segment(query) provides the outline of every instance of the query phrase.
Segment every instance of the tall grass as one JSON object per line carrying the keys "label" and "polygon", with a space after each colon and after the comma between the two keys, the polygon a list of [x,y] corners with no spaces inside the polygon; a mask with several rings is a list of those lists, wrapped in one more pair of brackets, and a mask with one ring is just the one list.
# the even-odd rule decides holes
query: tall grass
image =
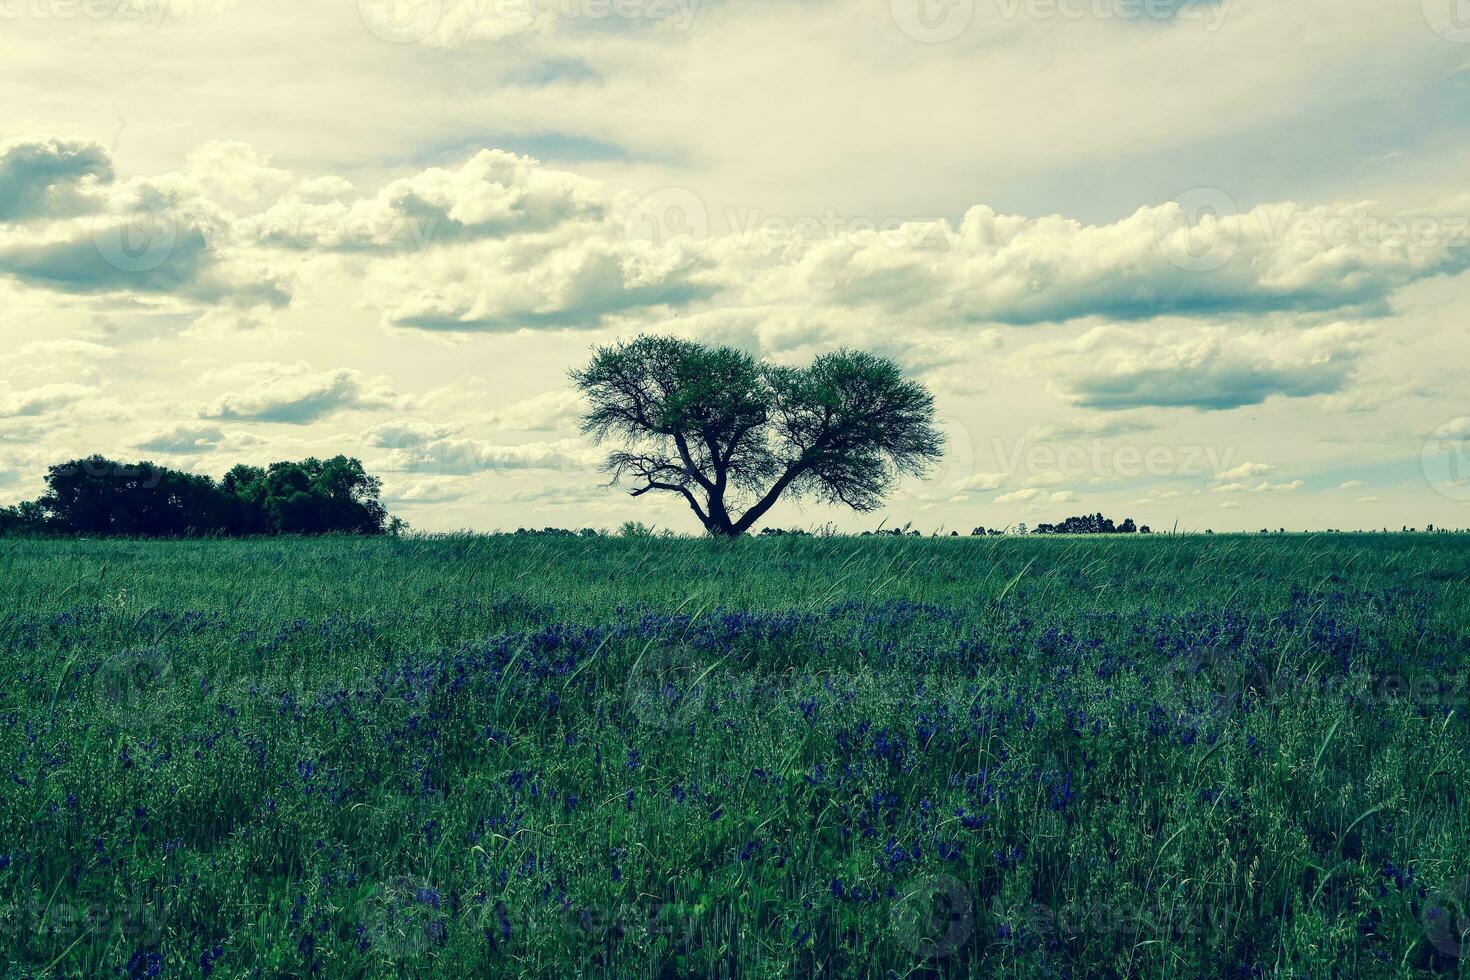
{"label": "tall grass", "polygon": [[0,542],[1,633],[8,683],[0,691],[5,789],[0,799],[0,911],[11,974],[33,976],[602,976],[1389,977],[1470,975],[1461,945],[1469,863],[1470,549],[1453,537],[1335,535],[1257,538],[627,540],[497,537],[179,542]]}

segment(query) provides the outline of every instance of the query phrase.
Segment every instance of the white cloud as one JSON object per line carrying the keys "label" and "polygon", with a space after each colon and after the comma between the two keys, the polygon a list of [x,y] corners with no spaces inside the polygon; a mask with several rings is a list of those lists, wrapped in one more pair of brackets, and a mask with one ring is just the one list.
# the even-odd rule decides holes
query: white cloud
{"label": "white cloud", "polygon": [[434,168],[388,183],[372,198],[348,202],[332,199],[315,201],[325,194],[336,196],[342,189],[340,182],[303,184],[267,209],[238,221],[237,237],[255,237],[264,243],[323,249],[380,248],[417,250],[431,245],[545,232],[567,222],[598,223],[604,219],[608,204],[603,188],[594,180],[543,166],[533,158],[485,148],[454,169]]}
{"label": "white cloud", "polygon": [[12,352],[13,356],[19,358],[37,357],[42,358],[58,358],[69,357],[103,359],[116,357],[119,353],[116,349],[98,343],[77,339],[64,338],[46,341],[35,341],[21,345]]}
{"label": "white cloud", "polygon": [[1085,439],[1101,439],[1133,433],[1149,431],[1157,427],[1157,423],[1141,417],[1131,417],[1120,415],[1100,415],[1091,417],[1060,420],[1034,426],[1027,430],[1026,437],[1040,441],[1063,441]]}
{"label": "white cloud", "polygon": [[400,474],[431,475],[467,475],[489,471],[530,470],[592,469],[600,461],[601,455],[575,439],[507,445],[471,438],[443,438],[393,449],[384,461],[389,472]]}
{"label": "white cloud", "polygon": [[95,140],[79,140],[56,137],[31,137],[0,143],[0,224],[74,215],[93,208],[100,187],[112,181],[114,177],[111,158],[105,147]]}
{"label": "white cloud", "polygon": [[1021,502],[1026,503],[1037,503],[1041,502],[1058,503],[1072,502],[1077,499],[1075,493],[1068,491],[1057,491],[1049,493],[1042,489],[1031,488],[1013,491],[996,497],[993,503],[1000,504]]}
{"label": "white cloud", "polygon": [[221,395],[202,409],[201,418],[303,424],[307,424],[344,410],[383,410],[403,406],[404,401],[384,379],[370,378],[353,369],[343,368],[322,372],[313,371],[305,362],[278,364],[266,362],[250,364],[226,371],[210,372],[204,379],[212,384],[233,379],[246,379],[249,383],[244,388]]}
{"label": "white cloud", "polygon": [[0,418],[38,417],[70,410],[96,399],[99,395],[95,388],[72,383],[56,383],[23,390],[12,390],[0,387]]}
{"label": "white cloud", "polygon": [[1213,493],[1233,493],[1238,492],[1261,493],[1289,492],[1301,489],[1305,485],[1300,479],[1288,482],[1276,483],[1265,481],[1253,484],[1242,482],[1235,482],[1220,485],[1210,488]]}
{"label": "white cloud", "polygon": [[546,392],[511,405],[494,413],[490,421],[501,428],[513,431],[539,431],[554,430],[573,426],[588,407],[584,398],[573,389]]}
{"label": "white cloud", "polygon": [[1237,481],[1266,474],[1275,468],[1269,464],[1250,462],[1246,462],[1217,474],[1216,479],[1220,480]]}
{"label": "white cloud", "polygon": [[962,482],[959,489],[963,491],[991,491],[999,489],[1007,485],[1010,479],[1008,474],[997,472],[985,472],[975,474]]}
{"label": "white cloud", "polygon": [[1371,333],[1362,327],[1345,323],[1299,330],[1250,330],[1219,327],[1152,329],[1113,326],[1093,328],[1074,340],[1035,343],[1021,352],[1018,363],[1035,374],[1046,374],[1071,403],[1097,409],[1133,409],[1141,407],[1186,407],[1202,411],[1225,410],[1259,404],[1274,396],[1297,398],[1338,391],[1349,383]]}

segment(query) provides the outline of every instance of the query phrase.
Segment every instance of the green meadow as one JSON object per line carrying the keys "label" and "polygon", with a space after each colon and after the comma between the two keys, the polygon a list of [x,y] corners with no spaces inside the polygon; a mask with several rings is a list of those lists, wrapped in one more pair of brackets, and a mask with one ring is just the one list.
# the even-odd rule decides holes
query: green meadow
{"label": "green meadow", "polygon": [[1470,977],[1470,685],[1470,538],[1405,535],[673,539],[525,535],[212,541],[0,541],[0,766],[0,924],[8,976],[319,977]]}

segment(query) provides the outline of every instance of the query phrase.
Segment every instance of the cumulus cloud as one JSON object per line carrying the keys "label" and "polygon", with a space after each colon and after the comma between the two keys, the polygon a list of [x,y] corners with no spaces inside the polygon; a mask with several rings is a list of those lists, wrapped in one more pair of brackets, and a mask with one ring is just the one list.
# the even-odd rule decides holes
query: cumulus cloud
{"label": "cumulus cloud", "polygon": [[533,158],[488,148],[477,153],[457,169],[432,168],[388,184],[372,198],[346,202],[335,200],[314,203],[306,194],[323,192],[322,185],[304,185],[255,217],[241,220],[242,227],[257,226],[257,235],[263,242],[302,248],[403,248],[543,232],[566,222],[600,222],[606,215],[607,202],[600,184],[572,173],[546,168]]}
{"label": "cumulus cloud", "polygon": [[133,444],[136,448],[148,452],[176,455],[192,455],[224,450],[240,450],[262,445],[264,440],[250,433],[241,431],[226,431],[218,426],[192,423],[179,423],[149,431]]}
{"label": "cumulus cloud", "polygon": [[1269,464],[1250,462],[1246,462],[1218,474],[1216,478],[1220,480],[1241,480],[1263,475],[1272,471],[1274,467]]}
{"label": "cumulus cloud", "polygon": [[984,472],[975,474],[963,481],[959,488],[962,491],[991,491],[999,489],[1007,485],[1010,479],[1009,474],[998,472]]}
{"label": "cumulus cloud", "polygon": [[436,331],[509,332],[526,329],[594,329],[621,314],[682,306],[715,293],[714,287],[700,281],[698,264],[678,242],[660,247],[603,234],[551,243],[541,240],[493,241],[396,260],[372,281],[373,294],[390,325]]}
{"label": "cumulus cloud", "polygon": [[587,408],[587,402],[575,389],[547,392],[511,405],[493,414],[490,421],[502,428],[513,431],[538,431],[553,430],[574,425]]}
{"label": "cumulus cloud", "polygon": [[367,430],[362,437],[366,445],[377,448],[406,449],[418,448],[444,440],[458,433],[462,427],[454,424],[437,424],[418,420],[404,419],[380,423]]}
{"label": "cumulus cloud", "polygon": [[395,449],[388,454],[387,465],[392,472],[403,473],[447,475],[468,475],[490,471],[588,469],[596,465],[601,456],[576,439],[508,445],[471,438],[462,437],[440,439]]}
{"label": "cumulus cloud", "polygon": [[111,158],[106,148],[96,141],[67,139],[54,136],[12,140],[0,144],[0,224],[34,219],[71,216],[94,206],[99,187],[115,179]]}
{"label": "cumulus cloud", "polygon": [[995,498],[994,503],[1001,504],[1022,502],[1023,503],[1059,503],[1072,502],[1077,499],[1075,494],[1071,491],[1058,491],[1048,492],[1042,489],[1028,488],[1005,493]]}
{"label": "cumulus cloud", "polygon": [[623,31],[657,27],[666,23],[679,30],[687,29],[700,5],[698,0],[624,0],[617,5],[592,4],[571,8],[530,0],[503,0],[493,3],[482,0],[441,0],[409,10],[407,17],[389,0],[364,0],[360,10],[369,29],[380,38],[400,43],[418,43],[431,48],[455,48],[493,44],[514,39],[524,42],[579,28],[584,30]]}
{"label": "cumulus cloud", "polygon": [[105,345],[73,338],[62,338],[48,341],[35,341],[21,345],[13,351],[13,355],[18,358],[36,357],[41,358],[50,358],[73,357],[77,358],[106,359],[116,357],[118,353],[116,349]]}
{"label": "cumulus cloud", "polygon": [[801,248],[782,237],[752,236],[720,244],[731,267],[741,269],[750,283],[745,294],[760,302],[801,296],[840,306],[881,308],[894,313],[920,313],[928,322],[954,325],[981,322],[1027,325],[1098,316],[1127,321],[1174,315],[1204,317],[1281,312],[1350,312],[1358,316],[1387,314],[1391,294],[1421,279],[1470,269],[1470,201],[1451,202],[1414,211],[1394,212],[1372,203],[1306,207],[1289,202],[1197,221],[1179,202],[1144,207],[1113,224],[1093,225],[1056,215],[1034,218],[998,214],[986,205],[972,207],[957,227],[946,222],[914,223],[895,233],[867,232],[826,237]]}
{"label": "cumulus cloud", "polygon": [[257,259],[221,248],[213,238],[223,219],[217,208],[198,196],[196,187],[180,178],[135,180],[108,188],[109,195],[92,201],[86,215],[0,230],[0,273],[33,287],[74,294],[128,294],[146,297],[172,296],[203,303],[230,303],[242,306],[284,306],[289,300],[289,287]]}
{"label": "cumulus cloud", "polygon": [[1029,428],[1026,434],[1028,438],[1044,441],[1058,440],[1100,439],[1157,429],[1156,423],[1142,417],[1117,415],[1067,419],[1042,424]]}
{"label": "cumulus cloud", "polygon": [[[1274,312],[1382,314],[1395,290],[1420,280],[1470,268],[1470,232],[1453,220],[1454,203],[1393,215],[1372,204],[1304,207],[1287,202],[1195,221],[1180,203],[1149,206],[1110,224],[1090,224],[1056,215],[1030,219],[973,206],[960,221],[911,221],[877,230],[736,228],[726,235],[641,236],[624,201],[592,179],[504,150],[483,148],[455,167],[432,167],[389,182],[367,197],[333,174],[297,176],[245,143],[207,142],[187,159],[180,173],[116,182],[109,152],[99,144],[42,136],[0,148],[0,215],[32,216],[39,223],[5,226],[0,235],[0,272],[32,286],[85,295],[122,293],[242,307],[285,306],[293,289],[281,266],[321,253],[366,255],[364,296],[390,326],[454,332],[585,329],[692,308],[712,327],[792,350],[838,337],[889,353],[914,371],[933,372],[967,361],[1001,342],[984,324],[1025,325],[1100,316],[1125,322],[1167,316],[1206,317]],[[1196,269],[1201,250],[1223,253],[1220,265]],[[894,331],[895,318],[930,330]],[[1254,395],[1225,392],[1222,401]]]}
{"label": "cumulus cloud", "polygon": [[1031,345],[1020,354],[1021,363],[1034,372],[1047,374],[1065,397],[1078,406],[1109,411],[1147,407],[1185,407],[1203,411],[1232,409],[1261,403],[1273,396],[1297,398],[1337,392],[1349,383],[1364,349],[1367,332],[1359,326],[1338,324],[1303,330],[1260,331],[1210,327],[1159,331],[1112,326],[1095,328],[1072,340]]}
{"label": "cumulus cloud", "polygon": [[72,409],[97,397],[96,389],[73,383],[57,383],[19,391],[0,388],[0,418],[32,418]]}
{"label": "cumulus cloud", "polygon": [[[299,183],[290,171],[272,166],[269,157],[242,141],[217,140],[205,143],[189,154],[185,163],[185,173],[200,184],[218,202],[237,202],[243,205],[268,203]],[[342,185],[331,185],[337,190]]]}
{"label": "cumulus cloud", "polygon": [[440,479],[431,477],[399,483],[390,483],[385,489],[382,498],[386,504],[408,507],[425,506],[452,502],[465,498],[467,490],[460,479]]}
{"label": "cumulus cloud", "polygon": [[1233,493],[1238,492],[1261,493],[1289,492],[1301,489],[1305,485],[1300,479],[1288,482],[1276,483],[1265,481],[1254,484],[1243,482],[1234,482],[1213,487],[1211,492],[1220,493]]}
{"label": "cumulus cloud", "polygon": [[461,427],[418,420],[394,420],[371,427],[362,437],[368,447],[388,449],[387,464],[394,472],[439,475],[466,475],[497,470],[582,469],[596,466],[601,456],[577,439],[506,445],[458,435]]}
{"label": "cumulus cloud", "polygon": [[295,424],[307,424],[345,410],[382,410],[403,406],[404,400],[384,380],[371,378],[356,370],[345,368],[321,372],[314,371],[304,361],[288,365],[269,363],[245,365],[233,370],[206,375],[205,382],[216,383],[232,378],[244,378],[250,381],[246,386],[221,396],[204,407],[201,418],[241,420]]}

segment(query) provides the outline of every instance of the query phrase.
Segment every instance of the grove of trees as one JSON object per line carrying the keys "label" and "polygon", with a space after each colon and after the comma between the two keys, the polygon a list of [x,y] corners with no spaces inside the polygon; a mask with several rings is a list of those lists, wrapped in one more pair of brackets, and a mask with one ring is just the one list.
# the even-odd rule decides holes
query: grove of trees
{"label": "grove of trees", "polygon": [[318,534],[335,532],[377,535],[401,528],[380,502],[381,482],[367,473],[360,461],[345,456],[274,463],[267,467],[236,465],[222,480],[171,470],[149,462],[119,463],[97,455],[51,466],[45,479],[47,490],[39,499],[0,510],[0,533],[151,537],[238,536],[277,534]]}

